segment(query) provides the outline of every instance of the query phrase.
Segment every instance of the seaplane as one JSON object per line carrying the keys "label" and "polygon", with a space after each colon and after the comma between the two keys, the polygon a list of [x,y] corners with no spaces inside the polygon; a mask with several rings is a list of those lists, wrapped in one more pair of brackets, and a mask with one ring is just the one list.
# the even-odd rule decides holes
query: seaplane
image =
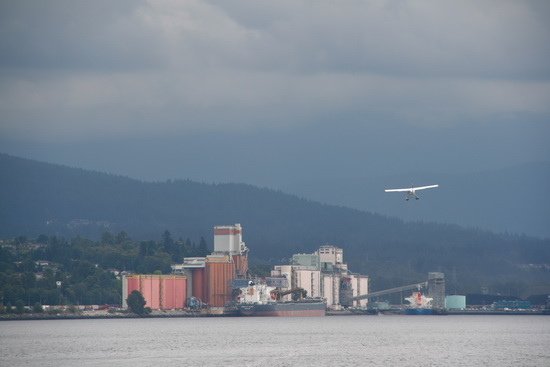
{"label": "seaplane", "polygon": [[406,196],[405,198],[408,202],[409,199],[414,198],[417,200],[420,198],[416,195],[416,191],[421,190],[427,189],[436,188],[440,185],[436,184],[435,185],[431,185],[416,187],[413,186],[409,188],[391,189],[385,189],[385,192],[404,192]]}

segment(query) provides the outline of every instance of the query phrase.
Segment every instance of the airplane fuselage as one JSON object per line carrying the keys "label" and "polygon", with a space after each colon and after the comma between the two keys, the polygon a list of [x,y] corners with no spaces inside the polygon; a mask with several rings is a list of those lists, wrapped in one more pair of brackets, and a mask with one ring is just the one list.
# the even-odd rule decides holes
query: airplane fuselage
{"label": "airplane fuselage", "polygon": [[407,192],[406,193],[406,198],[407,202],[408,200],[413,198],[417,200],[419,200],[419,197],[416,195],[415,190],[411,190]]}

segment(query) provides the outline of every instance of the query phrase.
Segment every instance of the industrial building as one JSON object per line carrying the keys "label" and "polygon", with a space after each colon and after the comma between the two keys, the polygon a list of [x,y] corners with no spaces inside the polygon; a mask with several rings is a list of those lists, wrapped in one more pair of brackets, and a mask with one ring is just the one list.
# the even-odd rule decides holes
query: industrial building
{"label": "industrial building", "polygon": [[432,307],[437,310],[441,310],[445,309],[445,280],[444,273],[438,272],[429,272],[428,275],[428,297],[433,298],[432,303]]}
{"label": "industrial building", "polygon": [[127,298],[132,291],[137,290],[142,294],[146,302],[146,306],[154,310],[169,310],[185,308],[187,300],[192,297],[211,307],[222,307],[231,300],[232,289],[231,282],[237,278],[244,278],[248,271],[248,249],[242,239],[242,228],[239,223],[232,226],[220,226],[214,227],[214,250],[211,255],[204,257],[191,257],[185,258],[182,264],[172,265],[172,275],[138,274],[123,276],[122,281],[122,291],[123,307],[127,308]]}
{"label": "industrial building", "polygon": [[122,279],[122,289],[123,295],[122,300],[123,304],[123,308],[127,308],[127,297],[135,290],[139,291],[143,296],[146,302],[146,306],[154,310],[166,310],[181,309],[186,307],[187,291],[187,277],[180,275],[136,275],[124,275]]}
{"label": "industrial building", "polygon": [[[346,307],[367,307],[368,300],[351,300],[356,296],[368,293],[369,278],[365,275],[355,274],[349,271],[348,267],[344,260],[344,254],[343,249],[330,245],[323,245],[313,254],[293,254],[291,265],[276,265],[271,272],[271,277],[283,277],[287,279],[289,284],[287,289],[298,288],[305,289],[309,297],[320,297],[326,300],[328,308],[336,310]],[[284,300],[290,300],[290,295],[286,295]]]}
{"label": "industrial building", "polygon": [[[156,310],[163,310],[184,308],[188,299],[211,308],[222,308],[232,301],[233,289],[248,278],[248,249],[242,238],[243,231],[240,224],[214,227],[214,251],[206,257],[188,257],[183,259],[183,263],[172,265],[172,275],[131,275],[123,278],[123,306],[127,308],[126,299],[133,290],[141,291],[146,301],[146,306]],[[312,254],[293,254],[291,265],[276,265],[271,272],[270,284],[275,284],[284,291],[296,288],[301,288],[306,291],[308,297],[325,298],[328,308],[336,310],[348,307],[366,307],[368,299],[354,300],[355,296],[368,294],[369,276],[351,273],[344,261],[344,254],[341,248],[325,244]],[[286,294],[281,300],[290,301],[293,294]]]}
{"label": "industrial building", "polygon": [[214,250],[211,255],[204,257],[196,257],[184,258],[183,264],[177,264],[172,266],[173,273],[185,275],[188,279],[188,297],[194,297],[202,303],[212,307],[223,307],[231,300],[232,290],[231,284],[234,279],[246,277],[248,272],[248,249],[242,238],[242,228],[239,223],[232,226],[214,226]]}

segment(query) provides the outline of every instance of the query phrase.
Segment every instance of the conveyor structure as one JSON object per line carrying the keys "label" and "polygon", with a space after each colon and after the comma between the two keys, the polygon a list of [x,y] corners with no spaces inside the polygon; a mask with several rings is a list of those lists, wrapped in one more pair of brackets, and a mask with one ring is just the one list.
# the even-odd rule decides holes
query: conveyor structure
{"label": "conveyor structure", "polygon": [[418,289],[424,288],[428,286],[428,282],[427,281],[425,282],[417,283],[409,285],[398,287],[380,291],[368,293],[369,294],[360,295],[352,298],[353,301],[357,300],[368,299],[388,294],[396,293],[407,290]]}

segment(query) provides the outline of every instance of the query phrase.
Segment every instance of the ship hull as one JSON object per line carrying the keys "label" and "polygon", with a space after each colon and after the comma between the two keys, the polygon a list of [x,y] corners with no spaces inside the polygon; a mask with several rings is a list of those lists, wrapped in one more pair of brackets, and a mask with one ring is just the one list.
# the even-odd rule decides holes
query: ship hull
{"label": "ship hull", "polygon": [[326,306],[324,302],[272,302],[274,303],[260,304],[243,304],[238,307],[239,314],[243,316],[267,316],[290,317],[317,317],[326,315]]}
{"label": "ship hull", "polygon": [[424,308],[411,308],[405,310],[405,314],[410,315],[431,315],[433,314],[433,310],[432,309]]}

